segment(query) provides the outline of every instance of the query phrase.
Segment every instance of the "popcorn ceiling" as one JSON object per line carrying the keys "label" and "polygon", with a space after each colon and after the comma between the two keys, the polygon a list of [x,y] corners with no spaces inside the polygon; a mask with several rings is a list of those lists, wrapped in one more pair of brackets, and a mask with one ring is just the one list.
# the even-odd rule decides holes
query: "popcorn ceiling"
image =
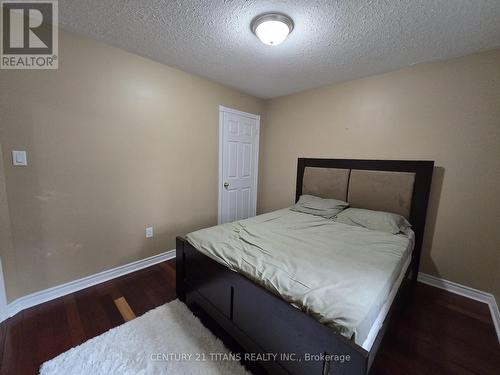
{"label": "popcorn ceiling", "polygon": [[[455,0],[451,1],[429,0],[376,1],[364,0],[277,0],[273,1],[239,0],[189,0],[177,1],[155,0],[59,0],[60,23],[63,28],[92,38],[263,98],[280,96],[316,87],[398,69],[417,63],[450,58],[500,46],[500,0]],[[296,27],[284,43],[275,47],[265,46],[250,32],[250,22],[257,15],[269,11],[280,11],[292,17]]]}

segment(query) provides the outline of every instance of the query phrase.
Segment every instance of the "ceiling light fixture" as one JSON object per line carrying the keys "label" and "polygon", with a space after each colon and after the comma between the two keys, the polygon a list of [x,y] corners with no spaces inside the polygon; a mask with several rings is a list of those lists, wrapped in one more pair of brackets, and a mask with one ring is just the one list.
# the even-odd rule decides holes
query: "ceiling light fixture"
{"label": "ceiling light fixture", "polygon": [[251,30],[263,43],[272,46],[278,45],[283,42],[292,31],[294,27],[294,24],[291,18],[284,14],[274,12],[262,14],[254,18],[251,23]]}

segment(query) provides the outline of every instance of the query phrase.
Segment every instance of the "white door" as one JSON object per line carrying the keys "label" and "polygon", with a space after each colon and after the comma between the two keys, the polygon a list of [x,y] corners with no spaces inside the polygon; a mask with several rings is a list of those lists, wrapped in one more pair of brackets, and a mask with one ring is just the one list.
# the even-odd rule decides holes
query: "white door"
{"label": "white door", "polygon": [[220,106],[219,149],[219,211],[218,220],[219,224],[244,219],[256,215],[257,185],[259,141],[260,116],[249,114]]}

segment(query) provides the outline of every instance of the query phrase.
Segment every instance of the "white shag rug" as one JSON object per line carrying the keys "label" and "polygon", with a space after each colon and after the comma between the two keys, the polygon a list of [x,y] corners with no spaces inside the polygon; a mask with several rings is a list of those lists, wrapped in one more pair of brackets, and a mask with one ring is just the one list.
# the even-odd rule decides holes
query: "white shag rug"
{"label": "white shag rug", "polygon": [[206,328],[202,324],[182,302],[175,300],[150,311],[145,314],[71,349],[42,365],[39,374],[46,375],[88,375],[108,375],[183,374],[229,374],[249,374],[232,353]]}

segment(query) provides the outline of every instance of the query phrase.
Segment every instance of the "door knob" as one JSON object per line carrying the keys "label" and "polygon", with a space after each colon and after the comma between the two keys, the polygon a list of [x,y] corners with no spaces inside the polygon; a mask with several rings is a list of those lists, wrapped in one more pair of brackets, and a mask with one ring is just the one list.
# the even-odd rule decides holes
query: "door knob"
{"label": "door knob", "polygon": [[224,182],[223,186],[225,186],[223,187],[227,189],[229,187],[229,183],[228,182]]}

